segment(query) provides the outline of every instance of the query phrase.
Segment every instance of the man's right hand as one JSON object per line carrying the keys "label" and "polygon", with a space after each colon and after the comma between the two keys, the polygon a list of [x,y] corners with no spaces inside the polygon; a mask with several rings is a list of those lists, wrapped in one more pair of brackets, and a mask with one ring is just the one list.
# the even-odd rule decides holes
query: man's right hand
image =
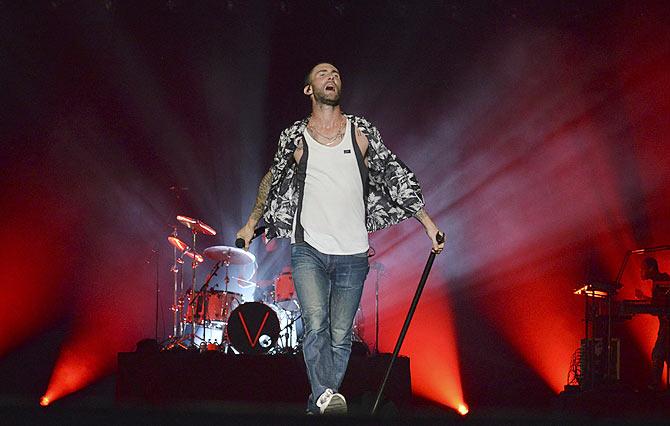
{"label": "man's right hand", "polygon": [[236,237],[237,238],[242,238],[244,241],[244,250],[248,250],[250,242],[254,234],[254,228],[255,227],[251,226],[247,223],[237,232]]}

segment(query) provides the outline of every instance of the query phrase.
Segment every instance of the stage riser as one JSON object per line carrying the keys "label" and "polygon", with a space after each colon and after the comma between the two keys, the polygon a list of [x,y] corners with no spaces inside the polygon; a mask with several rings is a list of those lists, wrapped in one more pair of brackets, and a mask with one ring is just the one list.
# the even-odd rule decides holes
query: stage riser
{"label": "stage riser", "polygon": [[[215,401],[305,404],[309,389],[304,362],[301,356],[275,355],[234,355],[217,352],[202,353],[182,351],[153,353],[119,353],[116,392],[117,401],[121,403],[138,403],[167,404],[175,402],[204,401]],[[350,400],[368,399],[377,392],[390,360],[390,354],[381,354],[373,357],[352,356],[340,391]],[[409,358],[400,356],[396,361],[385,391],[385,397],[398,407],[411,403],[411,384]]]}

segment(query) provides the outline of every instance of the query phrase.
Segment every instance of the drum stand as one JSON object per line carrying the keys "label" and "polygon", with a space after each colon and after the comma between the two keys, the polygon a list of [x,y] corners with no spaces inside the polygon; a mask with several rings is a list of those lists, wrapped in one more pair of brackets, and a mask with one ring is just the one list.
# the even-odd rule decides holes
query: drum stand
{"label": "drum stand", "polygon": [[300,312],[298,312],[296,317],[296,312],[292,311],[285,311],[290,313],[289,321],[287,325],[281,330],[279,334],[284,342],[283,353],[289,352],[289,349],[293,353],[297,352],[300,346],[301,342],[296,342],[296,347],[291,347],[291,343],[293,336],[293,326],[302,316]]}
{"label": "drum stand", "polygon": [[[179,294],[181,294],[180,290],[178,273],[180,264],[184,264],[181,257],[177,258],[177,248],[173,246],[173,253],[174,263],[171,272],[173,275],[173,303],[172,307],[173,315],[173,328],[172,337],[181,336],[183,332],[180,315],[179,313],[183,304],[183,300],[179,303],[180,299]],[[172,236],[177,238],[177,228],[176,225],[173,229]],[[183,291],[183,275],[182,273],[181,288]]]}
{"label": "drum stand", "polygon": [[227,353],[229,348],[229,340],[226,334],[228,320],[230,313],[230,301],[228,295],[228,285],[230,280],[229,276],[229,272],[230,260],[225,260],[221,262],[225,266],[224,287],[224,296],[225,300],[223,316],[225,320],[223,324],[224,329],[224,333],[222,338],[222,342],[220,342],[220,349],[225,353]]}
{"label": "drum stand", "polygon": [[[171,309],[173,312],[173,332],[169,339],[164,342],[162,346],[166,349],[171,349],[178,345],[184,348],[187,348],[182,343],[184,339],[183,335],[184,331],[182,319],[182,312],[184,304],[184,297],[179,295],[183,293],[183,270],[180,279],[179,278],[180,265],[184,263],[183,257],[185,253],[180,256],[176,256],[178,252],[176,247],[173,247],[173,251],[174,263],[170,270],[173,275],[173,281],[174,285],[173,290],[173,302]],[[176,227],[175,226],[172,235],[176,237],[177,233]]]}
{"label": "drum stand", "polygon": [[[199,220],[184,216],[176,216],[177,221],[189,228],[192,233],[192,243],[191,248],[177,237],[177,228],[173,226],[173,232],[167,241],[174,247],[174,264],[171,269],[174,276],[173,315],[173,332],[163,349],[171,349],[178,345],[185,349],[195,346],[195,316],[197,312],[198,295],[202,294],[202,290],[196,293],[196,272],[197,265],[205,259],[195,250],[196,244],[196,234],[200,233],[211,236],[216,234],[215,230]],[[192,313],[191,324],[192,331],[188,336],[184,336],[184,325],[185,321],[183,309],[184,305],[184,297],[188,297],[183,292],[183,270],[181,278],[181,287],[179,283],[179,265],[183,264],[184,254],[192,258],[191,269],[192,273],[191,280],[190,298],[188,305]],[[204,317],[206,321],[207,304],[208,300],[203,296]],[[189,347],[183,343],[189,336],[191,340]],[[205,291],[212,276],[210,274],[204,287]],[[217,264],[212,274],[216,274]],[[177,295],[182,291],[182,297]],[[178,258],[178,251],[182,253]],[[203,322],[205,329],[207,324]]]}
{"label": "drum stand", "polygon": [[[173,301],[174,321],[173,330],[175,334],[173,337],[174,341],[165,345],[165,349],[171,349],[178,345],[183,348],[186,349],[195,347],[195,318],[197,310],[197,296],[200,292],[196,293],[195,289],[196,283],[196,269],[198,265],[198,259],[194,252],[191,264],[192,278],[189,305],[192,313],[191,318],[191,331],[189,335],[184,335],[183,323],[181,320],[181,308],[183,308],[183,300],[177,297],[178,275],[178,265],[183,264],[183,257],[189,248],[178,258],[176,247],[174,251],[175,262],[171,270],[174,275],[174,288],[175,292]],[[195,247],[196,241],[196,230],[192,228],[192,247]],[[190,345],[185,345],[184,341],[190,338]],[[176,237],[176,227],[172,235]],[[181,286],[183,290],[183,272]],[[212,275],[207,280],[207,285]],[[214,266],[218,270],[218,264]],[[206,314],[206,304],[205,307],[205,316]]]}
{"label": "drum stand", "polygon": [[[195,255],[192,260],[191,267],[192,271],[191,288],[190,293],[192,298],[188,301],[191,307],[192,316],[191,314],[191,331],[190,336],[191,340],[190,347],[196,347],[195,342],[195,318],[197,311],[197,297],[195,287],[196,289],[196,275],[195,273],[197,265],[197,260]],[[192,230],[192,246],[194,250],[196,246],[196,232],[194,228]]]}

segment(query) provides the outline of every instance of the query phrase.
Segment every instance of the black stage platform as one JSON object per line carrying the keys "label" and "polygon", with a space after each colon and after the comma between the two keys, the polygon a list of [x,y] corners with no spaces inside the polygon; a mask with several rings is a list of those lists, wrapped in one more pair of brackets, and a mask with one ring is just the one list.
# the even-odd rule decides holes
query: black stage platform
{"label": "black stage platform", "polygon": [[228,355],[216,352],[175,351],[120,353],[117,375],[108,379],[102,388],[94,386],[65,398],[48,407],[38,407],[36,398],[13,398],[0,395],[0,423],[15,425],[188,425],[192,424],[241,425],[383,425],[410,424],[414,425],[545,424],[575,425],[588,424],[667,424],[670,413],[670,393],[642,391],[619,385],[584,391],[574,388],[566,390],[542,407],[489,405],[472,407],[468,416],[460,416],[453,410],[413,396],[410,389],[409,358],[400,357],[389,383],[387,395],[377,416],[369,415],[376,391],[390,359],[388,354],[371,357],[353,355],[342,388],[350,407],[348,416],[309,416],[305,414],[305,397],[309,393],[303,361],[300,356]]}
{"label": "black stage platform", "polygon": [[[210,401],[221,401],[243,403],[292,404],[304,406],[309,390],[304,362],[301,355],[237,355],[218,352],[203,352],[179,350],[159,352],[131,352],[118,354],[118,366],[116,400],[120,403],[163,405],[177,402]],[[340,390],[354,406],[374,398],[390,361],[390,354],[381,354],[377,356],[352,356],[342,386]],[[386,404],[397,409],[411,404],[412,400],[409,357],[398,357],[385,390]]]}

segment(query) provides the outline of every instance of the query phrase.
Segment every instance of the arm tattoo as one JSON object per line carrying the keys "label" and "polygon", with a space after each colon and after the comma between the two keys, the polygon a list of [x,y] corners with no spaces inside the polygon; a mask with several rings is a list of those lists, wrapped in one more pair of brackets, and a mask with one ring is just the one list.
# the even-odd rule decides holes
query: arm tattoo
{"label": "arm tattoo", "polygon": [[261,180],[258,191],[257,197],[250,217],[253,221],[258,222],[263,214],[265,203],[267,199],[269,192],[272,180],[272,174],[269,170]]}

